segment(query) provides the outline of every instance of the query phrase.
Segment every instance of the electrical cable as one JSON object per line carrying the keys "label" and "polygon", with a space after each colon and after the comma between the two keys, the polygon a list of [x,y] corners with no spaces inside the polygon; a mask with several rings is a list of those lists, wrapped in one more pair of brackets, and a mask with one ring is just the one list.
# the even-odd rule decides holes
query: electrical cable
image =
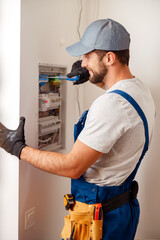
{"label": "electrical cable", "polygon": [[40,144],[41,143],[45,143],[53,139],[50,137],[44,140],[39,139]]}
{"label": "electrical cable", "polygon": [[80,0],[80,7],[79,16],[77,30],[79,38],[79,41],[81,39],[80,28],[81,23],[81,19],[83,8],[82,0]]}
{"label": "electrical cable", "polygon": [[[83,7],[83,0],[79,0],[80,3],[80,7],[78,20],[77,31],[79,39],[80,41],[81,39],[80,29],[82,17]],[[81,111],[79,97],[79,87],[78,85],[74,87],[76,87],[76,99],[78,110],[79,118],[81,115]],[[99,2],[98,0],[94,0],[94,19],[96,20],[98,18],[99,6]]]}
{"label": "electrical cable", "polygon": [[76,99],[78,110],[78,114],[80,118],[81,115],[81,111],[79,97],[79,90],[78,86],[74,86],[76,87]]}
{"label": "electrical cable", "polygon": [[[83,5],[82,0],[80,0],[80,8],[78,21],[77,30],[78,35],[79,39],[80,41],[81,39],[80,29],[81,23],[82,13],[83,9]],[[79,97],[79,90],[78,86],[74,86],[76,87],[76,99],[78,110],[78,114],[80,118],[81,115],[81,111]]]}
{"label": "electrical cable", "polygon": [[99,2],[100,1],[96,0],[94,2],[94,20],[97,20],[98,19],[99,7]]}

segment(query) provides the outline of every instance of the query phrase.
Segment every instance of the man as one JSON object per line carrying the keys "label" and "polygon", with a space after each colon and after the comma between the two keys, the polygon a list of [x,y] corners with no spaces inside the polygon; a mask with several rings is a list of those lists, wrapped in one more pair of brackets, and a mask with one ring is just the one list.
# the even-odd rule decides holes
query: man
{"label": "man", "polygon": [[67,51],[74,56],[83,56],[81,67],[79,61],[73,64],[72,70],[69,76],[80,75],[80,79],[78,84],[87,81],[89,76],[90,82],[106,90],[104,94],[94,101],[89,110],[84,113],[75,127],[75,142],[71,151],[66,154],[36,150],[26,145],[24,138],[24,118],[21,118],[19,126],[17,130],[13,131],[6,129],[1,123],[0,128],[0,146],[10,153],[15,155],[36,167],[51,173],[62,176],[72,178],[72,182],[71,191],[75,198],[76,203],[70,211],[70,215],[65,218],[65,226],[62,232],[62,239],[97,239],[102,239],[102,219],[103,221],[103,239],[106,240],[130,240],[134,239],[139,217],[139,205],[136,197],[138,189],[137,184],[133,180],[142,159],[148,147],[153,132],[155,116],[155,107],[150,92],[139,79],[133,76],[129,69],[129,50],[130,38],[129,34],[122,25],[110,19],[104,19],[96,21],[89,25],[80,41],[67,48]]}

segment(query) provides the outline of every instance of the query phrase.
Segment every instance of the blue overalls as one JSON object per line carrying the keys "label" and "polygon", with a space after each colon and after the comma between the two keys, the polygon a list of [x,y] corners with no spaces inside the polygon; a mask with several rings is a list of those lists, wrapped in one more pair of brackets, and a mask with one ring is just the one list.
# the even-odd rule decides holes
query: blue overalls
{"label": "blue overalls", "polygon": [[[132,173],[127,179],[121,186],[106,186],[102,187],[91,183],[86,182],[82,176],[78,179],[71,179],[71,192],[75,197],[76,200],[85,203],[90,204],[101,203],[130,189],[131,184],[135,176],[140,164],[143,157],[148,149],[149,139],[148,126],[146,118],[142,110],[132,97],[126,93],[120,90],[115,90],[109,93],[115,93],[120,95],[126,99],[134,107],[141,118],[143,122],[145,131],[145,145],[138,163],[135,169]],[[136,231],[139,219],[139,212],[140,214],[139,204],[137,198],[135,200],[124,205],[114,210],[107,213],[104,213],[103,218],[104,222],[103,223],[103,240],[133,240],[135,236]],[[78,136],[82,129],[83,129],[88,111],[85,111],[79,121],[75,126],[74,132],[75,136],[75,141]]]}

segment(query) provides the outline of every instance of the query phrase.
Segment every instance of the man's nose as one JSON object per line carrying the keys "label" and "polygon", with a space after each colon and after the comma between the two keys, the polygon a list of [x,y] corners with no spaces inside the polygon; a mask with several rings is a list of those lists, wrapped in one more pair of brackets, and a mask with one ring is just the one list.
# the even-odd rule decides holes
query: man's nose
{"label": "man's nose", "polygon": [[87,67],[87,63],[84,56],[83,56],[82,60],[81,67],[86,68]]}

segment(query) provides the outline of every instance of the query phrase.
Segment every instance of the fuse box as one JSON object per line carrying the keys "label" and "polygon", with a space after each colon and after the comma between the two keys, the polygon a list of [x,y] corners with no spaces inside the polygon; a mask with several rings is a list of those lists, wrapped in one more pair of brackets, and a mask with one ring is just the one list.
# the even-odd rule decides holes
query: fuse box
{"label": "fuse box", "polygon": [[66,90],[65,84],[66,86],[65,80],[59,80],[54,78],[55,76],[64,75],[66,74],[66,66],[58,66],[46,64],[39,64],[39,74],[38,87],[39,91],[38,96],[39,96],[38,119],[38,148],[40,149],[54,151],[64,148],[65,142],[65,110],[66,102],[65,104],[66,99],[65,88]]}

